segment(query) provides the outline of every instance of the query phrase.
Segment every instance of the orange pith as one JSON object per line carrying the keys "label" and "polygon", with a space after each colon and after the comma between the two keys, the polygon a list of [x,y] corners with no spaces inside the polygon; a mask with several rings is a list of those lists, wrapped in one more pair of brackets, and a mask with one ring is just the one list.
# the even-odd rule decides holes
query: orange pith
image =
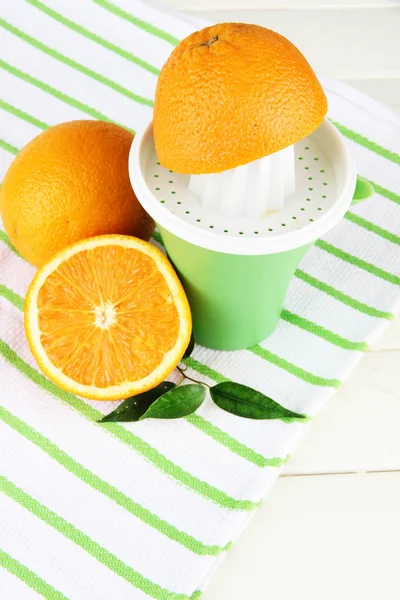
{"label": "orange pith", "polygon": [[28,293],[26,307],[26,332],[32,351],[45,373],[64,389],[95,399],[118,399],[150,389],[162,381],[179,362],[189,341],[191,325],[189,307],[179,281],[167,259],[156,249],[145,242],[124,236],[102,236],[77,243],[75,253],[69,248],[38,272]]}

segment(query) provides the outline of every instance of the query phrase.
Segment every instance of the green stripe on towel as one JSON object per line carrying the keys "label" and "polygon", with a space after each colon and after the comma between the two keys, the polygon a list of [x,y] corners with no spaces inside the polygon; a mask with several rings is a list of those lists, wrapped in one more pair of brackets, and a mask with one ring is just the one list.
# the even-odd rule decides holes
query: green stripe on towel
{"label": "green stripe on towel", "polygon": [[47,129],[50,126],[30,115],[8,103],[0,99],[0,108],[27,122],[43,130]]}
{"label": "green stripe on towel", "polygon": [[400,204],[400,196],[392,191],[389,190],[370,180],[369,181],[374,188],[377,193],[390,200],[396,203],[396,204]]}
{"label": "green stripe on towel", "polygon": [[38,0],[24,0],[39,10],[71,30],[79,34],[111,51],[155,75],[158,75],[160,71],[150,64],[129,52],[92,32],[57,12]]}
{"label": "green stripe on towel", "polygon": [[118,83],[111,80],[62,54],[54,49],[49,47],[10,24],[5,20],[0,18],[0,26],[22,40],[46,54],[52,58],[97,81],[107,86],[116,92],[138,103],[151,107],[154,105],[153,101],[132,92]]}
{"label": "green stripe on towel", "polygon": [[[282,459],[278,457],[268,458],[261,455],[245,445],[203,418],[197,415],[191,415],[185,418],[189,423],[195,426],[204,433],[239,456],[250,462],[258,466],[263,467],[269,466],[274,467],[279,467],[284,463],[286,459]],[[24,304],[23,299],[5,286],[0,283],[0,296],[4,297],[21,310],[23,310]],[[219,376],[220,380],[227,381],[227,379],[222,377],[214,371],[215,376]],[[296,421],[296,419],[290,420],[284,419],[285,422],[289,422]]]}
{"label": "green stripe on towel", "polygon": [[354,131],[348,128],[334,120],[330,119],[333,125],[347,138],[371,151],[376,154],[393,162],[400,165],[400,155],[383,147],[377,143]]}
{"label": "green stripe on towel", "polygon": [[0,490],[14,501],[81,548],[94,558],[99,562],[124,579],[135,587],[157,600],[188,600],[187,595],[171,592],[154,583],[126,564],[116,556],[73,525],[31,496],[5,477],[0,475]]}
{"label": "green stripe on towel", "polygon": [[291,374],[306,382],[316,386],[339,388],[342,383],[338,380],[325,378],[318,376],[295,365],[289,361],[265,349],[259,345],[256,345],[248,349],[254,354],[276,366],[285,370]]}
{"label": "green stripe on towel", "polygon": [[[124,126],[111,119],[102,113],[91,107],[63,93],[42,81],[35,78],[17,68],[1,59],[0,60],[0,67],[15,76],[29,84],[30,84],[71,106],[96,119],[114,123],[123,127]],[[125,128],[135,134],[135,131],[125,126]]]}
{"label": "green stripe on towel", "polygon": [[332,344],[347,350],[366,351],[369,346],[364,342],[355,342],[347,339],[305,318],[291,312],[287,310],[283,310],[281,316],[283,320],[292,324],[329,342]]}
{"label": "green stripe on towel", "polygon": [[144,21],[125,11],[114,4],[106,0],[93,0],[94,3],[109,11],[111,13],[134,25],[142,30],[175,46],[179,44],[181,40],[147,22]]}
{"label": "green stripe on towel", "polygon": [[308,284],[356,310],[370,316],[390,320],[394,320],[394,314],[389,312],[379,310],[361,302],[345,294],[339,290],[313,277],[309,274],[300,269],[296,269],[295,276]]}
{"label": "green stripe on towel", "polygon": [[142,506],[127,496],[116,488],[93,473],[74,459],[43,435],[4,408],[0,406],[0,419],[9,426],[38,447],[67,470],[89,486],[101,493],[154,529],[198,555],[217,556],[226,549],[216,545],[206,545],[192,536],[180,530]]}
{"label": "green stripe on towel", "polygon": [[373,233],[395,244],[400,245],[400,237],[397,235],[363,218],[356,214],[351,212],[347,212],[344,218]]}
{"label": "green stripe on towel", "polygon": [[[16,249],[11,242],[7,235],[4,231],[0,229],[0,241],[4,242],[14,254],[15,254],[20,258],[24,260],[21,255]],[[0,141],[0,147],[1,145],[1,139]]]}
{"label": "green stripe on towel", "polygon": [[19,149],[5,141],[1,139],[0,140],[0,148],[1,148],[5,150],[14,155],[17,155],[19,151]]}
{"label": "green stripe on towel", "polygon": [[2,296],[21,311],[25,310],[24,309],[24,302],[23,298],[2,284],[0,284],[0,296]]}
{"label": "green stripe on towel", "polygon": [[266,458],[238,441],[222,430],[197,414],[193,414],[186,417],[187,421],[228,449],[239,456],[259,467],[271,467],[280,468],[286,462],[287,458],[283,459],[278,457],[272,458]]}
{"label": "green stripe on towel", "polygon": [[58,591],[27,567],[11,556],[2,550],[0,548],[0,566],[2,567],[15,576],[36,592],[41,595],[47,600],[68,600],[68,598]]}
{"label": "green stripe on towel", "polygon": [[[105,422],[107,423],[94,423],[121,441],[144,457],[162,472],[182,483],[195,492],[226,509],[250,511],[257,507],[259,503],[249,500],[238,500],[206,482],[199,479],[178,466],[145,441],[119,424]],[[102,413],[72,394],[63,390],[20,358],[10,346],[0,339],[0,354],[11,364],[29,379],[54,396],[62,400],[92,422],[98,421],[103,415]]]}
{"label": "green stripe on towel", "polygon": [[374,265],[338,248],[321,239],[314,244],[319,248],[331,254],[344,261],[368,272],[395,285],[400,285],[400,277],[375,266]]}

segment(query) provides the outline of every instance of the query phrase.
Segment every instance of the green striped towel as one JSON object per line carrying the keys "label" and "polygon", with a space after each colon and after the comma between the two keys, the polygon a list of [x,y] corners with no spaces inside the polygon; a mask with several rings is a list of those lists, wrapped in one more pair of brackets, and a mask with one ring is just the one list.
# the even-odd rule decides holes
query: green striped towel
{"label": "green striped towel", "polygon": [[[34,271],[14,250],[2,228],[0,232],[0,559],[0,596],[8,600],[35,598],[85,600],[185,600],[198,598],[210,575],[274,481],[309,425],[276,421],[248,421],[223,412],[207,401],[197,414],[174,422],[145,421],[139,424],[96,424],[97,419],[114,405],[86,401],[58,389],[41,374],[27,347],[23,330],[23,298]],[[315,415],[341,384],[367,348],[389,322],[399,303],[400,263],[400,120],[367,97],[340,82],[324,81],[330,104],[330,116],[347,139],[361,175],[373,179],[376,195],[351,210],[336,228],[314,246],[295,275],[279,326],[268,340],[243,352],[223,353],[197,347],[188,363],[189,373],[210,383],[231,378],[257,388],[294,411]],[[149,122],[157,73],[174,46],[194,28],[188,18],[166,13],[140,0],[43,0],[14,0],[3,5],[0,33],[0,164],[1,178],[20,148],[48,126],[71,119],[92,118],[114,121],[134,131]]]}

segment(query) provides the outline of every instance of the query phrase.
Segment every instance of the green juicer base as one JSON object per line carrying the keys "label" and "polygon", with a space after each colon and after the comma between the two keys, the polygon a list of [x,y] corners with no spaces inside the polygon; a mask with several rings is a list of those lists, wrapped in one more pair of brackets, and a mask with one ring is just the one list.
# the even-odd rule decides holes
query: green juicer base
{"label": "green juicer base", "polygon": [[285,252],[266,255],[238,255],[221,253],[199,247],[182,240],[159,226],[160,231],[169,257],[177,270],[188,297],[192,312],[194,339],[199,344],[216,350],[237,350],[251,347],[266,338],[275,328],[279,320],[285,296],[295,270],[311,245],[304,246]]}
{"label": "green juicer base", "polygon": [[[183,240],[158,225],[169,257],[176,269],[187,294],[192,311],[194,339],[199,344],[216,350],[238,350],[250,347],[262,341],[272,333],[279,321],[286,294],[295,271],[308,250],[312,247],[312,243],[284,252],[261,255],[243,255],[229,254],[206,249]],[[352,204],[355,204],[372,196],[374,192],[372,184],[358,176]]]}

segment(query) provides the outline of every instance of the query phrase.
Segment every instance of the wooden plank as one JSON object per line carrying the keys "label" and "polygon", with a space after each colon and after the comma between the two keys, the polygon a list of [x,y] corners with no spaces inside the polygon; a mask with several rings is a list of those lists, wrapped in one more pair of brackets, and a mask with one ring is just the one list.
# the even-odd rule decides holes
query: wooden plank
{"label": "wooden plank", "polygon": [[385,331],[376,341],[370,349],[370,353],[391,352],[400,350],[400,314],[389,326]]}
{"label": "wooden plank", "polygon": [[335,395],[322,413],[316,419],[307,435],[288,463],[284,475],[291,475],[323,473],[341,473],[400,469],[400,438],[399,434],[400,410],[400,390],[396,382],[398,367],[400,360],[400,351],[367,355],[355,370],[347,383]]}
{"label": "wooden plank", "polygon": [[356,600],[393,600],[398,597],[400,586],[400,571],[398,565],[398,542],[400,535],[400,473],[385,474],[316,476],[283,478],[279,480],[250,523],[238,543],[233,546],[202,597],[205,600]]}
{"label": "wooden plank", "polygon": [[340,390],[333,397],[321,414],[317,416],[309,432],[286,466],[285,475],[371,471],[400,469],[400,440],[398,423],[400,422],[400,391],[397,373],[400,362],[400,316],[389,328],[376,345],[376,349],[367,353]]}
{"label": "wooden plank", "polygon": [[207,19],[214,22],[237,21],[257,23],[280,32],[291,40],[303,52],[318,74],[344,79],[381,79],[400,78],[400,63],[398,59],[400,52],[400,11],[394,7],[377,9],[368,8],[364,9],[330,10],[317,9],[299,10],[190,10],[189,14]]}

